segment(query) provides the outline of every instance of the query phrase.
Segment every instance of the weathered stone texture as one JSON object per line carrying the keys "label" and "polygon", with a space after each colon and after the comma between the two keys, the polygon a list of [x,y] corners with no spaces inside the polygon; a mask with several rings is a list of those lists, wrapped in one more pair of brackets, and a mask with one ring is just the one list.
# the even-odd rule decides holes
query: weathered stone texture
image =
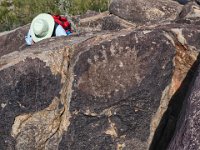
{"label": "weathered stone texture", "polygon": [[200,78],[200,68],[199,66],[195,76],[195,80],[192,82],[191,89],[192,90],[188,91],[188,95],[186,99],[186,101],[182,110],[180,119],[174,136],[168,148],[170,150],[195,150],[200,148],[200,128],[199,124],[200,120],[200,111],[199,113],[200,107],[200,100],[199,102],[200,96],[199,92]]}
{"label": "weathered stone texture", "polygon": [[29,26],[30,25],[26,25],[26,26],[18,28],[18,29],[12,31],[8,34],[9,33],[4,33],[0,34],[0,57],[4,55],[8,54],[14,51],[18,51],[22,50],[26,47],[25,43],[25,39],[24,39],[26,34],[27,34]]}
{"label": "weathered stone texture", "polygon": [[[169,39],[165,36],[165,32],[161,30],[154,30],[152,31],[141,31],[129,33],[118,37],[110,41],[106,41],[92,47],[90,47],[78,55],[78,58],[74,60],[76,63],[73,68],[74,70],[75,80],[73,86],[73,90],[70,108],[72,116],[74,114],[71,121],[81,115],[90,117],[106,117],[110,127],[105,128],[99,133],[101,138],[106,133],[112,137],[111,143],[106,142],[108,147],[114,141],[115,148],[122,144],[125,148],[136,149],[147,149],[150,136],[150,129],[152,118],[157,110],[163,93],[166,87],[171,83],[174,70],[173,63],[173,59],[175,55],[176,49]],[[71,149],[77,149],[73,145],[79,145],[82,148],[90,141],[95,141],[96,134],[93,135],[93,129],[91,132],[84,128],[81,121],[75,125],[71,124],[65,136],[61,142],[60,147],[71,147]],[[78,144],[83,142],[75,137],[82,137],[81,133],[85,135],[89,134],[90,138],[81,145]],[[95,121],[86,126],[92,124],[95,128],[98,123]],[[182,78],[177,79],[179,83],[184,78],[184,74]],[[175,86],[174,90],[178,89],[178,85]],[[98,149],[93,145],[92,149]],[[78,132],[80,127],[82,133]]]}
{"label": "weathered stone texture", "polygon": [[[88,33],[89,32],[98,32],[104,30],[116,30],[118,31],[122,29],[131,28],[135,28],[136,26],[136,24],[131,23],[125,20],[118,17],[119,16],[112,15],[107,12],[103,12],[103,13],[98,14],[94,16],[92,16],[85,18],[79,20],[80,27],[79,28],[80,32],[84,32]],[[77,18],[76,20],[78,20]]]}
{"label": "weathered stone texture", "polygon": [[[129,1],[113,0],[110,7],[111,15],[107,12],[94,14],[81,18],[80,23],[80,33],[67,37],[55,37],[41,41],[29,47],[25,46],[23,36],[12,36],[16,34],[24,35],[29,28],[19,28],[14,31],[0,36],[0,144],[0,149],[32,150],[36,149],[53,150],[81,150],[85,149],[94,150],[129,150],[166,149],[171,139],[170,149],[199,149],[198,118],[198,92],[199,72],[197,73],[194,87],[189,91],[195,69],[198,64],[200,29],[197,22],[191,20],[193,12],[198,19],[198,5],[189,2],[184,8],[182,13],[177,16],[183,6],[174,1],[161,1],[149,0]],[[180,123],[176,125],[182,105],[184,106]],[[188,105],[184,105],[187,91],[189,92]],[[191,22],[184,22],[188,17]],[[177,129],[173,138],[175,127]]]}
{"label": "weathered stone texture", "polygon": [[59,93],[61,89],[61,78],[58,74],[57,76],[52,75],[51,70],[47,67],[45,67],[45,63],[38,59],[34,59],[28,58],[23,62],[22,61],[17,64],[9,68],[0,70],[0,99],[1,108],[0,106],[0,134],[1,138],[0,143],[0,149],[6,149],[10,146],[14,144],[10,139],[10,134],[11,130],[15,117],[21,114],[25,113],[29,113],[39,111],[47,107],[52,101],[53,97],[59,97]]}
{"label": "weathered stone texture", "polygon": [[200,8],[198,4],[194,2],[190,2],[184,6],[180,14],[177,16],[176,21],[177,23],[184,24],[182,23],[191,24],[200,25]]}
{"label": "weathered stone texture", "polygon": [[158,0],[147,0],[149,1],[143,0],[136,0],[138,1],[132,0],[112,0],[110,5],[109,7],[109,11],[113,14],[122,18],[129,21],[140,24],[145,24],[148,22],[158,22],[170,20],[174,20],[180,12],[182,7],[183,6],[174,1],[170,0],[164,0],[166,1]]}

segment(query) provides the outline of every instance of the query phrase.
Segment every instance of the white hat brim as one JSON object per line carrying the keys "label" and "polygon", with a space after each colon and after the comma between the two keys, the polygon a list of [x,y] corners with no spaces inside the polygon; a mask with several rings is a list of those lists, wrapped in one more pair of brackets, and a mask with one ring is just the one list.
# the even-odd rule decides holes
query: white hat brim
{"label": "white hat brim", "polygon": [[[40,14],[34,18],[32,22],[30,27],[30,31],[33,41],[36,42],[40,41],[44,39],[49,38],[52,36],[54,28],[55,22],[53,18],[50,14],[49,14],[44,13]],[[33,27],[34,22],[38,19],[43,19],[48,23],[49,29],[46,35],[47,36],[42,37],[38,37],[34,34]]]}

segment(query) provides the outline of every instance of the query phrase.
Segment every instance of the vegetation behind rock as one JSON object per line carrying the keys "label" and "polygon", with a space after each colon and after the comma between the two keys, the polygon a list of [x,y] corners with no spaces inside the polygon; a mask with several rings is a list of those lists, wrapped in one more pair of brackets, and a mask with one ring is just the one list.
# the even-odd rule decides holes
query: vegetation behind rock
{"label": "vegetation behind rock", "polygon": [[40,13],[45,12],[47,12],[55,14],[63,14],[67,12],[72,15],[81,14],[87,11],[88,10],[103,11],[107,10],[108,6],[109,0],[25,0],[4,0],[0,1],[0,32],[3,31],[10,30],[15,28],[26,24],[30,22],[34,17]]}

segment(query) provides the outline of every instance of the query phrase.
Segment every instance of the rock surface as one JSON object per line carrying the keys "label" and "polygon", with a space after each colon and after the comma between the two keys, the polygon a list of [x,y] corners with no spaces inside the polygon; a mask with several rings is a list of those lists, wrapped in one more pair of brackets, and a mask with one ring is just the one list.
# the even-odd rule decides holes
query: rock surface
{"label": "rock surface", "polygon": [[[0,141],[0,149],[32,150],[36,149],[53,150],[75,150],[79,149],[100,150],[128,150],[167,149],[171,140],[170,148],[179,148],[180,146],[174,144],[181,135],[178,130],[172,140],[180,112],[185,103],[184,99],[191,86],[195,70],[198,65],[198,56],[200,49],[200,45],[197,41],[200,37],[200,27],[195,23],[181,23],[177,21],[184,17],[192,11],[186,11],[194,5],[198,10],[198,5],[191,3],[185,6],[184,15],[176,16],[182,6],[173,1],[157,2],[152,0],[152,4],[148,1],[141,0],[134,3],[143,10],[144,6],[160,10],[162,4],[170,7],[170,14],[164,14],[164,20],[176,20],[169,22],[159,22],[159,16],[154,17],[154,11],[149,12],[150,19],[143,17],[133,23],[128,22],[129,18],[122,19],[120,15],[116,16],[107,12],[85,17],[80,20],[80,34],[67,37],[55,37],[36,43],[30,47],[24,46],[24,36],[28,29],[28,25],[24,28],[19,28],[7,34],[0,35]],[[109,9],[120,7],[120,11],[124,10],[124,5],[117,6],[121,0],[114,0]],[[195,84],[191,93],[196,93],[199,84]],[[193,131],[186,121],[187,132]],[[193,106],[197,101],[189,101],[189,106]],[[188,109],[186,114],[193,114],[193,110]],[[132,17],[133,13],[128,9],[127,13]],[[122,2],[127,5],[128,0]],[[147,20],[151,25],[145,24]],[[146,13],[144,10],[138,13]],[[172,9],[171,3],[175,4]],[[142,23],[141,27],[137,21]],[[154,7],[149,7],[155,3]],[[193,97],[189,99],[197,100]],[[18,34],[22,36],[13,36]],[[177,6],[176,11],[173,9]]]}
{"label": "rock surface", "polygon": [[176,19],[176,22],[179,23],[184,24],[182,23],[193,24],[199,25],[200,23],[200,9],[198,4],[194,2],[190,2],[184,6],[181,12]]}
{"label": "rock surface", "polygon": [[19,51],[25,48],[26,46],[24,40],[24,39],[29,27],[29,25],[25,25],[27,26],[21,27],[19,28],[10,32],[5,32],[0,34],[1,39],[0,42],[0,57],[9,53],[13,51]]}
{"label": "rock surface", "polygon": [[186,97],[186,101],[182,110],[180,119],[179,120],[176,131],[175,135],[172,140],[168,148],[170,150],[195,150],[200,148],[200,128],[199,124],[200,120],[200,96],[199,92],[200,88],[200,66],[199,66],[196,71],[196,74],[192,83],[192,86],[190,91],[188,92],[188,96]]}
{"label": "rock surface", "polygon": [[182,8],[182,5],[174,1],[170,0],[164,0],[166,1],[160,0],[139,0],[135,1],[131,0],[112,0],[110,5],[109,7],[109,11],[113,14],[118,16],[122,18],[130,21],[134,23],[140,24],[144,24],[154,22],[158,22],[165,21],[174,20],[180,12]]}

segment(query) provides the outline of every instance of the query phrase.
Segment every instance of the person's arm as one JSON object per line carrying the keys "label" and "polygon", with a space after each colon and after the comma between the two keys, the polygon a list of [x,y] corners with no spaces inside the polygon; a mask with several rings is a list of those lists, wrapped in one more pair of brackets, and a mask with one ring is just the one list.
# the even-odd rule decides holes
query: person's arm
{"label": "person's arm", "polygon": [[30,28],[28,32],[26,37],[25,35],[25,37],[26,45],[30,45],[29,46],[33,44],[34,43],[31,36],[30,30]]}

